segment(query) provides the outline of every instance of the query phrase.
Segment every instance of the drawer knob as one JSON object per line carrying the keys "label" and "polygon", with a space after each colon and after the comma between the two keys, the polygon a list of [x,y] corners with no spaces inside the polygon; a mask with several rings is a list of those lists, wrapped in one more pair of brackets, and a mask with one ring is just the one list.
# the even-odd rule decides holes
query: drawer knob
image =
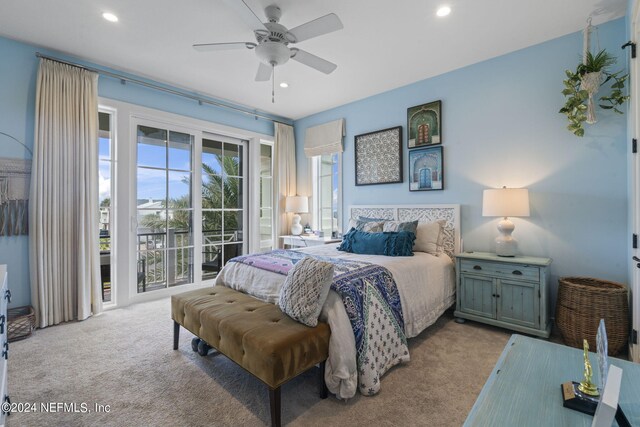
{"label": "drawer knob", "polygon": [[498,294],[492,294],[492,297],[498,298],[501,296]]}
{"label": "drawer knob", "polygon": [[514,270],[512,273],[512,274],[517,275],[522,275],[523,273],[519,270]]}
{"label": "drawer knob", "polygon": [[476,265],[472,268],[475,270],[482,270],[482,267],[478,265]]}
{"label": "drawer knob", "polygon": [[5,315],[0,315],[0,334],[4,334],[5,322]]}

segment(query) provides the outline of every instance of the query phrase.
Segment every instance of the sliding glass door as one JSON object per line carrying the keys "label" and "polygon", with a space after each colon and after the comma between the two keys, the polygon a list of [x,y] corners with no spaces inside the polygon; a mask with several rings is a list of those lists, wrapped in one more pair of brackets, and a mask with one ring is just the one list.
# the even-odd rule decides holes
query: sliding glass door
{"label": "sliding glass door", "polygon": [[248,219],[246,210],[247,202],[247,184],[246,173],[247,145],[246,141],[205,133],[202,139],[201,171],[202,175],[201,185],[202,227],[202,280],[213,279],[230,258],[243,254],[246,250],[246,227]]}
{"label": "sliding glass door", "polygon": [[191,133],[162,126],[148,126],[139,124],[136,128],[137,158],[137,196],[136,200],[137,212],[137,292],[140,293],[190,283],[194,281],[193,256],[194,251],[193,234],[193,203],[192,190],[195,136]]}

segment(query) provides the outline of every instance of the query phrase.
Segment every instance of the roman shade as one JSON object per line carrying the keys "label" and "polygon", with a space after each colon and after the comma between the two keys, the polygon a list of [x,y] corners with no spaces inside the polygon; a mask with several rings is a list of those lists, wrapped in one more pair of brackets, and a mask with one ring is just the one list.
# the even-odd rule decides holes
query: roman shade
{"label": "roman shade", "polygon": [[304,151],[307,157],[311,157],[328,154],[343,152],[342,140],[345,134],[345,119],[341,119],[312,127],[306,129]]}

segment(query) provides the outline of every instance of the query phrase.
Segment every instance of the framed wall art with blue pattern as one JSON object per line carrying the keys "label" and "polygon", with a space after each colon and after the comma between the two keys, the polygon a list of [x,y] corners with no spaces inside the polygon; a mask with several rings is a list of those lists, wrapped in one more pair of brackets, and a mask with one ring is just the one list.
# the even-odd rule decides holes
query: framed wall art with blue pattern
{"label": "framed wall art with blue pattern", "polygon": [[409,150],[409,187],[410,191],[419,191],[444,190],[443,155],[443,149],[441,145],[437,147],[433,147]]}

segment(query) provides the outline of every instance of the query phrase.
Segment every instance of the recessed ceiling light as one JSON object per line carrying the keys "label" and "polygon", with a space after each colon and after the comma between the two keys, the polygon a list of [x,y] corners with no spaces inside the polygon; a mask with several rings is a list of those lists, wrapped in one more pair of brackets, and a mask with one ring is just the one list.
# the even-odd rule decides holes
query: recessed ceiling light
{"label": "recessed ceiling light", "polygon": [[284,82],[281,82],[280,85],[281,88],[287,88],[289,87],[288,83]]}
{"label": "recessed ceiling light", "polygon": [[442,17],[449,15],[451,11],[451,8],[448,6],[441,6],[437,11],[437,16]]}
{"label": "recessed ceiling light", "polygon": [[118,21],[118,17],[115,14],[107,12],[102,13],[102,17],[106,20],[110,22],[116,22]]}

